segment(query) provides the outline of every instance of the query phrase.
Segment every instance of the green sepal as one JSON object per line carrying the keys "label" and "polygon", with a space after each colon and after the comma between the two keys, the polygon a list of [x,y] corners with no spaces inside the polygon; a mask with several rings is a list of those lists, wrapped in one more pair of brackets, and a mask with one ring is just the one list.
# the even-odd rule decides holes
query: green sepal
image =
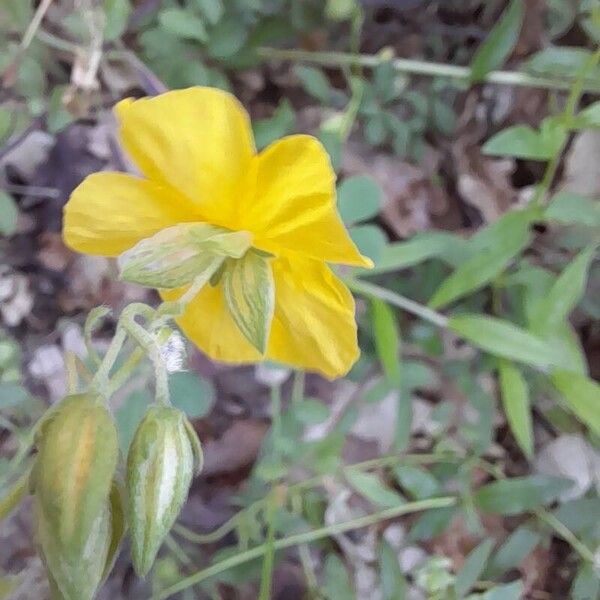
{"label": "green sepal", "polygon": [[272,270],[269,260],[262,254],[251,249],[241,259],[228,261],[223,277],[224,294],[228,309],[237,326],[246,338],[261,354],[265,354],[274,310],[275,290]]}
{"label": "green sepal", "polygon": [[186,499],[194,472],[194,452],[184,414],[175,408],[163,406],[151,406],[138,427],[130,446],[127,461],[127,483],[133,566],[140,577],[144,577],[152,567],[163,540],[173,525]]}
{"label": "green sepal", "polygon": [[124,483],[119,479],[114,479],[109,497],[109,503],[111,522],[111,537],[104,569],[102,575],[101,583],[107,579],[113,567],[117,557],[120,546],[127,530],[126,504]]}
{"label": "green sepal", "polygon": [[183,223],[162,230],[150,237],[142,240],[133,247],[120,255],[118,259],[121,280],[161,289],[173,289],[185,286],[203,279],[206,283],[222,264],[225,258],[240,258],[250,246],[252,236],[246,231],[233,232],[224,228],[202,223]]}
{"label": "green sepal", "polygon": [[204,463],[204,458],[200,440],[194,428],[188,419],[185,417],[184,423],[191,446],[194,460],[194,472],[195,476],[199,475],[202,470]]}

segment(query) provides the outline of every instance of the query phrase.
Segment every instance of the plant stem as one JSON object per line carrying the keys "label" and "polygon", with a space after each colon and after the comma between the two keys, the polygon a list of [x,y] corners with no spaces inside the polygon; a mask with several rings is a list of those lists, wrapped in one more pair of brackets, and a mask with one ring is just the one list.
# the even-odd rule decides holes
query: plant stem
{"label": "plant stem", "polygon": [[572,531],[563,524],[556,516],[544,509],[538,509],[535,513],[537,517],[551,527],[557,535],[564,539],[585,561],[595,564],[595,560],[593,552],[575,536]]}
{"label": "plant stem", "polygon": [[[330,67],[357,66],[371,68],[375,67],[385,60],[381,55],[371,55],[336,52],[315,52],[293,49],[283,49],[268,47],[258,48],[258,53],[262,58],[270,60],[286,60],[312,63]],[[394,58],[391,61],[395,71],[417,75],[455,79],[468,83],[471,77],[471,68],[412,59]],[[574,79],[564,78],[560,79],[546,76],[537,76],[517,71],[491,71],[485,78],[484,82],[524,87],[531,87],[555,90],[569,90],[573,84]],[[590,79],[585,79],[582,83],[584,91],[600,93],[600,86],[597,81]]]}
{"label": "plant stem", "polygon": [[431,309],[381,286],[360,280],[353,279],[345,280],[346,285],[354,292],[373,298],[377,298],[387,302],[436,325],[443,328],[447,327],[448,323],[448,318],[441,314]]}
{"label": "plant stem", "polygon": [[[565,122],[565,126],[569,127],[576,113],[579,103],[584,92],[584,81],[587,75],[600,61],[600,47],[594,53],[588,60],[578,74],[577,78],[573,81],[563,114]],[[565,134],[565,139],[547,165],[542,179],[530,203],[534,206],[542,206],[548,192],[551,188],[559,166],[563,152],[567,144],[568,136]]]}
{"label": "plant stem", "polygon": [[37,8],[32,20],[29,24],[22,39],[19,47],[21,52],[25,51],[29,46],[34,38],[39,27],[46,13],[52,2],[52,0],[42,0]]}
{"label": "plant stem", "polygon": [[170,395],[168,383],[168,372],[161,354],[159,342],[155,337],[135,321],[136,311],[136,305],[132,304],[125,309],[121,316],[122,327],[138,344],[148,355],[153,365],[155,373],[155,398],[158,403],[165,405],[170,405]]}
{"label": "plant stem", "polygon": [[125,330],[118,325],[116,332],[102,361],[92,381],[92,387],[96,389],[101,393],[103,397],[108,398],[107,392],[108,390],[109,374],[126,340],[127,335]]}
{"label": "plant stem", "polygon": [[281,386],[277,384],[271,386],[270,390],[271,404],[271,417],[272,421],[271,434],[273,442],[273,452],[278,459],[279,457],[281,442],[281,428],[282,424],[281,405]]}
{"label": "plant stem", "polygon": [[[445,497],[428,499],[404,504],[350,520],[294,535],[274,541],[273,545],[274,551],[312,542],[348,531],[376,524],[382,521],[404,515],[422,511],[452,506],[457,503],[457,497]],[[239,565],[263,556],[267,550],[267,543],[255,547],[225,559],[181,580],[155,596],[155,600],[163,600],[194,585]]]}
{"label": "plant stem", "polygon": [[265,512],[267,523],[267,537],[266,537],[264,558],[261,573],[261,582],[259,596],[259,600],[270,600],[271,596],[272,579],[273,573],[275,549],[274,550],[275,534],[275,522],[276,492],[274,488],[268,496],[267,509]]}
{"label": "plant stem", "polygon": [[292,389],[291,396],[291,402],[293,406],[297,406],[304,399],[305,379],[305,375],[304,371],[299,370],[294,372]]}
{"label": "plant stem", "polygon": [[[304,490],[316,487],[322,484],[325,477],[333,475],[343,475],[348,470],[364,470],[373,469],[395,464],[401,461],[406,464],[413,464],[417,465],[444,462],[462,462],[465,458],[457,455],[443,454],[399,454],[398,453],[344,466],[335,472],[327,475],[319,475],[300,481],[288,486],[286,490],[287,495],[293,497]],[[203,544],[213,543],[221,539],[235,528],[240,517],[245,512],[252,512],[265,503],[267,498],[261,498],[237,513],[216,529],[204,534],[197,533],[180,524],[174,525],[174,531],[192,543]]]}

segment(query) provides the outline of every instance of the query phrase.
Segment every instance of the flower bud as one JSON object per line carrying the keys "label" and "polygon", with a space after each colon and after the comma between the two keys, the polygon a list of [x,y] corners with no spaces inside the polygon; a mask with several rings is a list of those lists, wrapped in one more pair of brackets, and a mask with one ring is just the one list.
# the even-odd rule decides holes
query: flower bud
{"label": "flower bud", "polygon": [[47,517],[39,498],[34,499],[36,535],[42,557],[47,569],[54,595],[62,600],[92,600],[96,591],[102,580],[105,572],[112,537],[111,530],[111,515],[108,502],[103,505],[92,524],[88,532],[88,536],[79,555],[66,551],[59,539],[55,534],[52,520]]}
{"label": "flower bud", "polygon": [[43,515],[44,525],[63,556],[76,557],[82,555],[89,546],[93,531],[99,531],[105,527],[101,522],[106,508],[117,463],[118,451],[117,431],[113,419],[100,398],[90,394],[79,394],[65,398],[43,425],[37,441],[38,454],[32,474],[30,486]]}
{"label": "flower bud", "polygon": [[187,497],[194,470],[198,471],[201,465],[201,451],[198,439],[191,425],[182,412],[172,407],[152,406],[145,415],[136,432],[130,446],[127,464],[127,482],[131,528],[133,565],[140,576],[145,576],[151,567],[162,542],[174,523]]}

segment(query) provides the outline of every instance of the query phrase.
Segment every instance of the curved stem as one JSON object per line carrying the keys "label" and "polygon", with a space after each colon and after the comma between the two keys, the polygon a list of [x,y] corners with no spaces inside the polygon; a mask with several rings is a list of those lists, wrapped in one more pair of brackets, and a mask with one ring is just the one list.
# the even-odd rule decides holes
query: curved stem
{"label": "curved stem", "polygon": [[[407,503],[350,520],[294,535],[273,542],[273,549],[276,551],[295,546],[312,542],[348,531],[376,524],[382,521],[407,514],[456,505],[458,498],[449,496]],[[181,580],[155,596],[153,600],[164,600],[179,592],[239,565],[261,557],[267,552],[268,544],[262,544],[258,546],[227,558]]]}
{"label": "curved stem", "polygon": [[[170,395],[168,383],[168,373],[162,357],[158,340],[143,327],[136,322],[135,318],[138,314],[142,314],[140,310],[136,309],[136,305],[129,305],[123,312],[120,319],[123,328],[138,344],[148,355],[153,365],[155,373],[155,393],[156,401],[162,404],[170,404]],[[145,309],[150,308],[143,305]]]}

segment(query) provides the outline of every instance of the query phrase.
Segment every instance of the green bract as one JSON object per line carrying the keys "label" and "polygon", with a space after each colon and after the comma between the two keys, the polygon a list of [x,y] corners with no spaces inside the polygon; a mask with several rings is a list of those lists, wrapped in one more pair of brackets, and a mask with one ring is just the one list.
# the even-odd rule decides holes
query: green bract
{"label": "green bract", "polygon": [[135,569],[140,576],[145,576],[151,567],[164,538],[171,528],[185,501],[194,472],[201,468],[201,450],[197,436],[183,413],[175,408],[163,406],[151,406],[136,431],[130,447],[127,462],[127,484],[129,500],[129,512],[131,524],[132,556]]}

